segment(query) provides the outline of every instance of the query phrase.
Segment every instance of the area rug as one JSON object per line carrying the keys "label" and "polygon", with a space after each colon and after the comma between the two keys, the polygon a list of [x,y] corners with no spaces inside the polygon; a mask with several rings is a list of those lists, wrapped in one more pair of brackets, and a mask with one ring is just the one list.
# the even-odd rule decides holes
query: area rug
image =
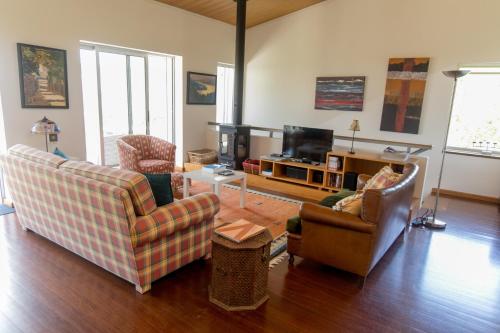
{"label": "area rug", "polygon": [[[246,195],[246,204],[245,208],[239,208],[240,190],[240,186],[226,184],[221,187],[221,192],[220,197],[221,201],[219,213],[215,216],[215,227],[228,223],[234,222],[240,219],[245,219],[258,225],[264,226],[271,232],[273,239],[271,246],[271,260],[270,267],[273,267],[286,258],[286,223],[287,219],[298,214],[301,202],[300,201],[258,191],[248,189]],[[210,185],[200,182],[193,181],[189,191],[191,195],[207,192],[211,190]]]}
{"label": "area rug", "polygon": [[0,204],[0,216],[3,215],[10,214],[15,212],[15,209],[9,206],[2,204]]}

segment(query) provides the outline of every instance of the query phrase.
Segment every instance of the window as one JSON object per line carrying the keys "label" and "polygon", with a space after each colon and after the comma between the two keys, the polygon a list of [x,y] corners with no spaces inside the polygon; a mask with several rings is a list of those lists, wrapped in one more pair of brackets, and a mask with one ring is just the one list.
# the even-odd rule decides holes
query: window
{"label": "window", "polygon": [[472,71],[468,74],[457,81],[456,92],[448,140],[448,147],[461,149],[472,150],[500,152],[500,67],[497,68],[476,67],[472,68],[462,68]]}
{"label": "window", "polygon": [[225,64],[219,63],[217,71],[217,81],[216,122],[221,123],[232,123],[233,119],[233,106],[234,84],[234,66],[229,64]]}
{"label": "window", "polygon": [[86,137],[87,159],[97,164],[113,166],[119,164],[116,140],[126,134],[148,134],[159,137],[171,142],[176,143],[174,102],[175,98],[174,87],[175,77],[174,72],[179,71],[178,57],[108,46],[84,43],[81,47],[80,55],[81,59],[82,81]]}

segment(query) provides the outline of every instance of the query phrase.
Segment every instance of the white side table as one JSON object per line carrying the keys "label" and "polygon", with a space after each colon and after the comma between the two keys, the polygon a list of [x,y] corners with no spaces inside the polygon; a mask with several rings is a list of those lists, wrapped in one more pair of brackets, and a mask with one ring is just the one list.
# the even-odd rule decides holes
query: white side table
{"label": "white side table", "polygon": [[239,180],[241,189],[240,192],[240,207],[243,208],[245,207],[245,196],[247,184],[247,178],[246,173],[239,171],[233,171],[235,175],[227,176],[223,176],[202,171],[203,170],[197,170],[189,172],[183,173],[184,180],[183,181],[183,195],[186,199],[189,195],[189,185],[188,178],[197,181],[201,181],[212,185],[212,191],[218,196],[220,196],[220,190],[221,184],[224,184]]}

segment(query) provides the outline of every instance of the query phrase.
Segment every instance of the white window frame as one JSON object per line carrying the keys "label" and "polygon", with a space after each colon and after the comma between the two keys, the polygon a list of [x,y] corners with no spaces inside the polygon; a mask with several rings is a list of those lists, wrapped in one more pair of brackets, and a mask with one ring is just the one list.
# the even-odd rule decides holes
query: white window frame
{"label": "white window frame", "polygon": [[177,146],[176,155],[176,161],[178,161],[178,157],[182,155],[182,131],[176,130],[180,121],[182,124],[182,102],[178,99],[180,98],[179,91],[182,91],[182,81],[180,73],[182,70],[182,57],[161,53],[140,50],[84,41],[80,41],[80,49],[95,51],[96,61],[97,83],[98,109],[99,117],[100,151],[100,164],[106,165],[105,157],[102,106],[102,96],[99,52],[119,54],[126,56],[127,66],[127,95],[129,124],[129,134],[132,134],[133,125],[132,118],[131,87],[130,82],[131,78],[130,67],[130,56],[144,58],[145,69],[145,98],[146,120],[146,134],[150,135],[150,130],[149,85],[149,63],[148,56],[152,55],[165,57],[171,60],[166,72],[167,78],[170,74],[172,81],[167,80],[167,89],[166,93],[170,100],[167,104],[167,113],[170,127],[169,140]]}
{"label": "white window frame", "polygon": [[[232,123],[233,119],[234,93],[234,65],[225,63],[217,63],[217,90],[216,121],[220,123]],[[219,68],[225,68],[233,70],[232,85],[230,83],[231,79],[225,76],[220,78],[219,72]]]}
{"label": "white window frame", "polygon": [[[460,67],[460,70],[468,70],[471,72],[466,75],[496,75],[500,76],[500,65],[496,65],[492,66],[484,65],[486,66],[466,66]],[[448,151],[457,153],[460,152],[476,154],[481,154],[485,153],[485,147],[468,147],[448,145],[446,147],[447,152]],[[494,155],[500,154],[500,142],[498,142],[495,149],[492,151]]]}

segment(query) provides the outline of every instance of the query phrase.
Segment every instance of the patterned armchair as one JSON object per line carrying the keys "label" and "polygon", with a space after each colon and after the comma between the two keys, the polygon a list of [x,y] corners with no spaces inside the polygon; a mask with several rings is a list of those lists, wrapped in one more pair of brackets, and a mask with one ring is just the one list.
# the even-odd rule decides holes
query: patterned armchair
{"label": "patterned armchair", "polygon": [[145,135],[128,135],[120,138],[117,142],[120,164],[120,168],[135,171],[141,173],[157,174],[162,173],[172,173],[172,187],[175,193],[182,193],[183,181],[183,177],[181,173],[175,173],[175,156],[176,146],[169,142],[153,136]]}

